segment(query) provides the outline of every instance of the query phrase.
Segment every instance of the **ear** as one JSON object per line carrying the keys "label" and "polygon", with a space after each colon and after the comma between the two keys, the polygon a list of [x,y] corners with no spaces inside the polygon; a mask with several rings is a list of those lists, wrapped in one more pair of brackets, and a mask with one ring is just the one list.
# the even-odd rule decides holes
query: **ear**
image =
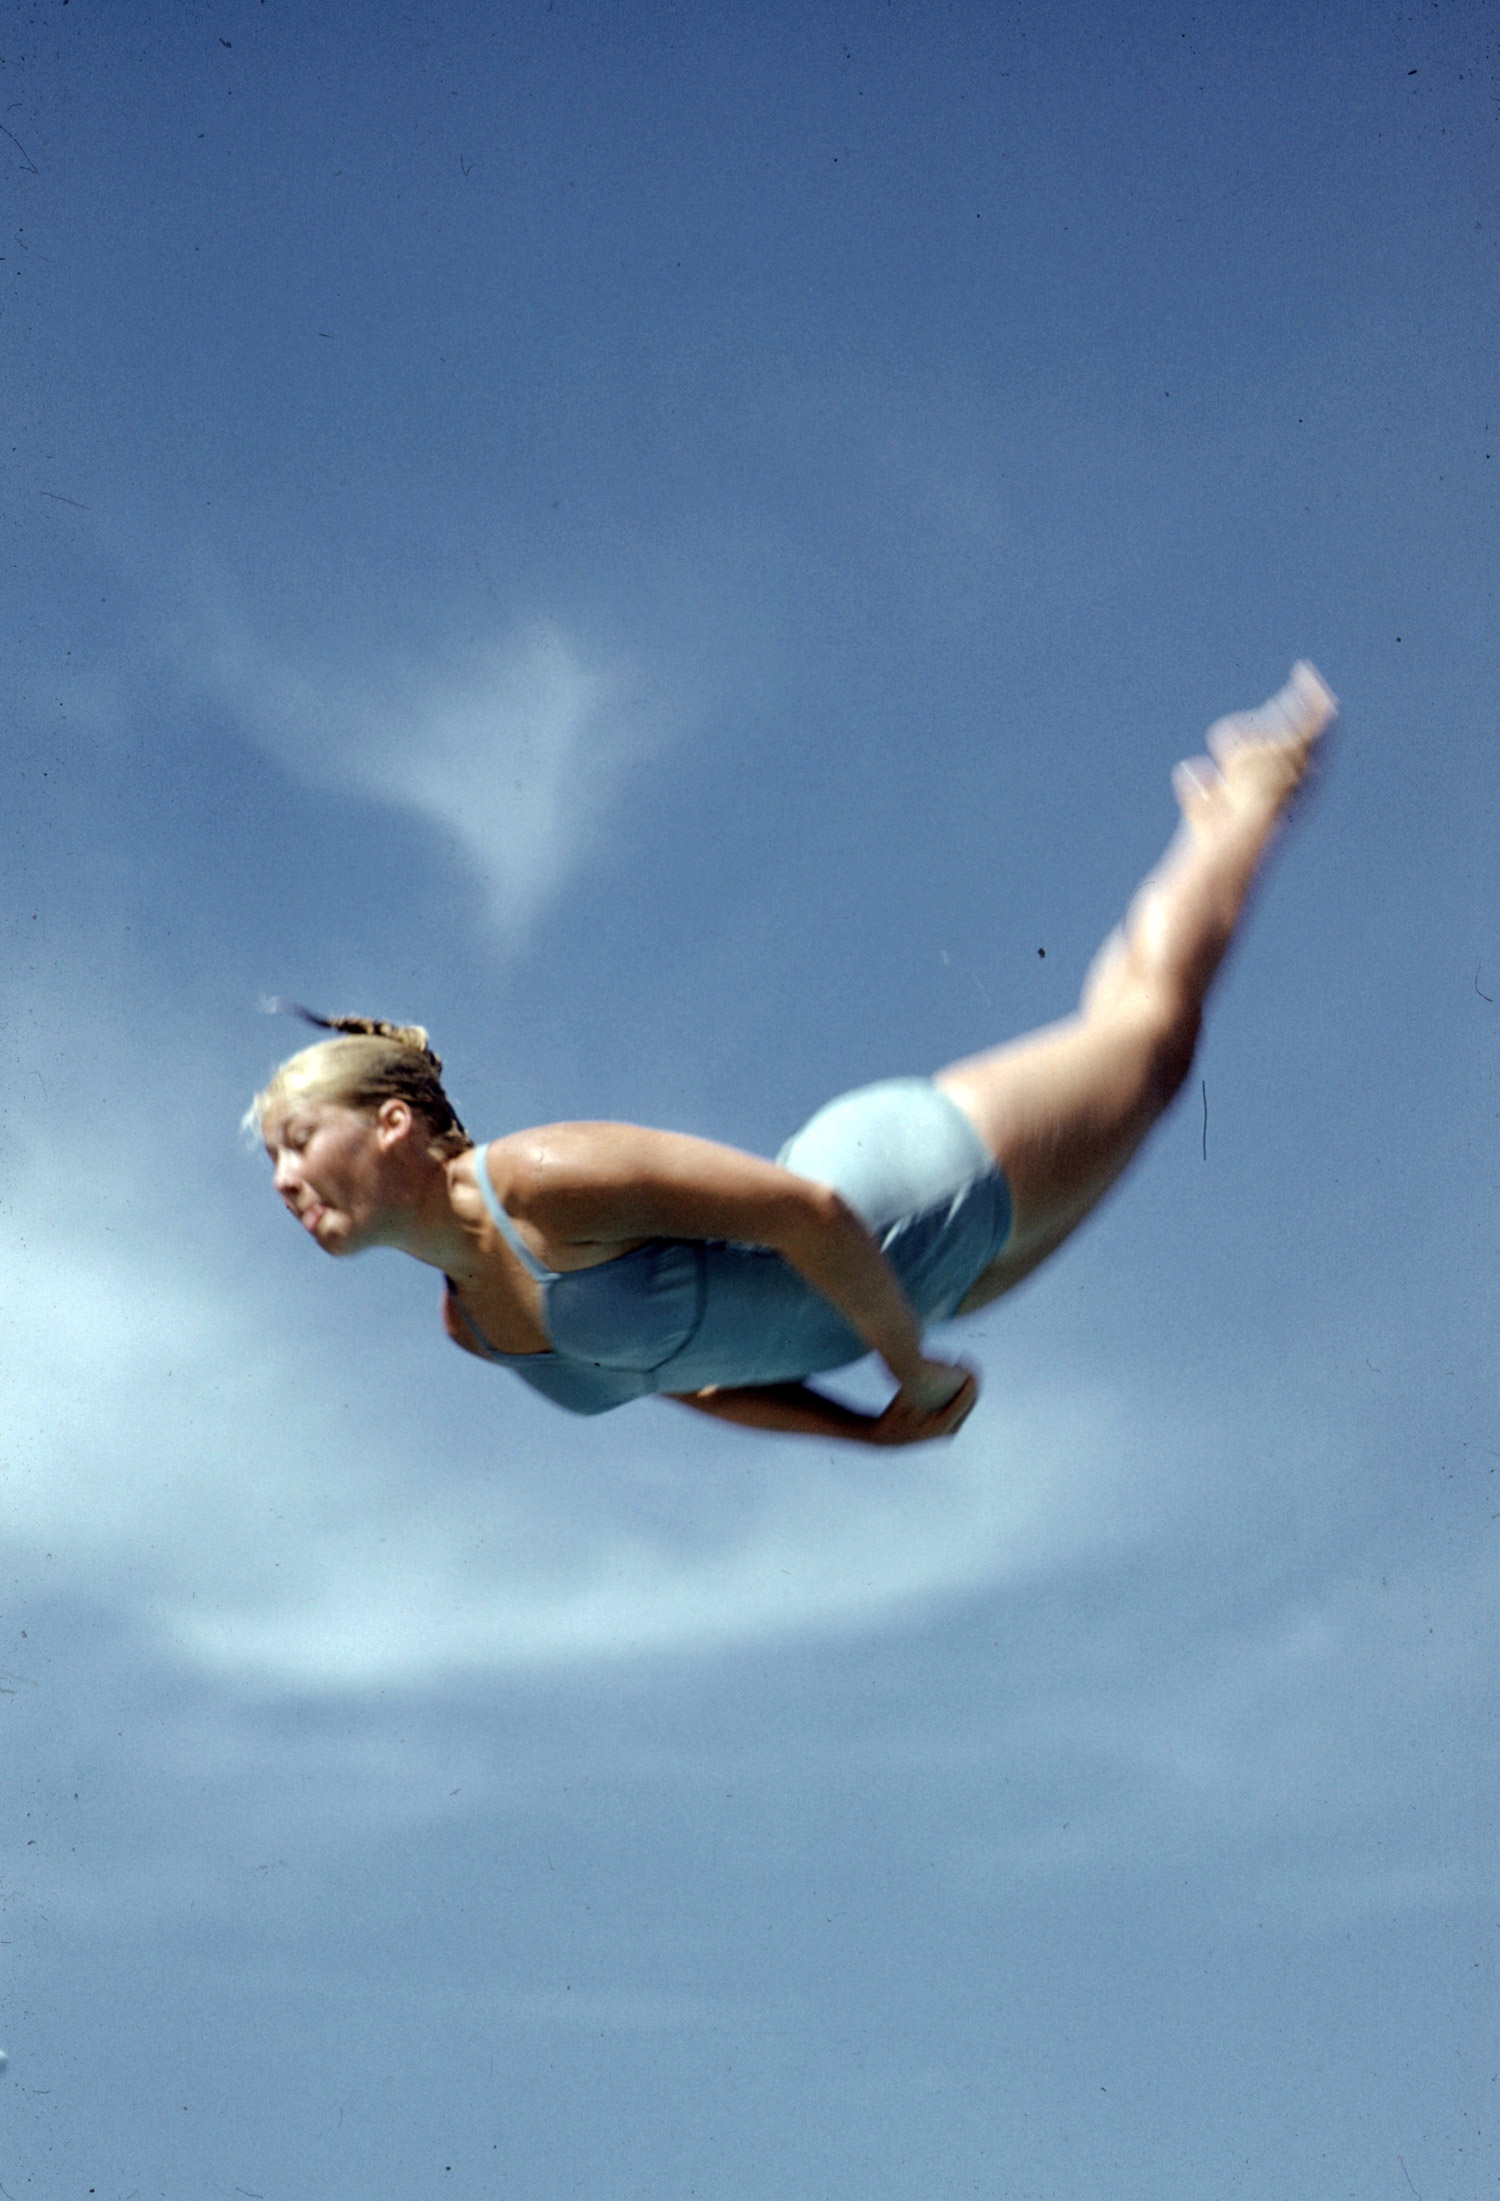
{"label": "ear", "polygon": [[375,1121],[378,1143],[384,1151],[393,1148],[409,1136],[415,1124],[415,1116],[410,1104],[403,1100],[392,1097],[385,1100],[380,1104]]}

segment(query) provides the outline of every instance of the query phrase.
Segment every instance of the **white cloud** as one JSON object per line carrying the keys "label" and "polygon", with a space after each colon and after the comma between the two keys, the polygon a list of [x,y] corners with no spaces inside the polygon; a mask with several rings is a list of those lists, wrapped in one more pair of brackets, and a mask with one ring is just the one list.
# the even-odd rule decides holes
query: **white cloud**
{"label": "white cloud", "polygon": [[624,678],[588,670],[555,627],[538,627],[493,654],[483,673],[468,682],[429,685],[410,712],[410,727],[389,727],[362,760],[376,789],[448,826],[486,880],[494,916],[503,929],[520,930],[559,893],[598,831],[622,769],[639,748],[626,723]]}
{"label": "white cloud", "polygon": [[340,786],[399,805],[436,826],[462,853],[482,882],[493,923],[504,938],[517,941],[557,898],[596,847],[611,805],[629,768],[661,747],[677,731],[675,711],[626,665],[594,663],[555,622],[533,621],[484,652],[464,651],[462,669],[392,665],[375,689],[368,670],[314,676],[277,660],[221,603],[203,611],[191,637],[178,641],[195,678],[234,712],[250,737],[299,777],[313,784]]}
{"label": "white cloud", "polygon": [[[711,1500],[684,1492],[684,1533],[647,1535],[620,1516],[598,1525],[574,1519],[546,1562],[508,1560],[507,1545],[537,1546],[536,1524],[519,1522],[504,1497],[468,1495],[452,1512],[390,1502],[379,1547],[337,1528],[311,1542],[277,1594],[179,1607],[171,1620],[173,1639],[194,1662],[223,1673],[299,1689],[362,1689],[433,1683],[459,1675],[666,1652],[698,1652],[866,1625],[914,1606],[1072,1559],[1117,1531],[1091,1522],[1078,1485],[1109,1480],[1106,1433],[1075,1409],[978,1417],[944,1468],[871,1473],[867,1462],[842,1470],[803,1455],[764,1467],[755,1511],[703,1533]],[[629,1451],[651,1444],[644,1407]],[[1026,1460],[1020,1476],[999,1463]]]}

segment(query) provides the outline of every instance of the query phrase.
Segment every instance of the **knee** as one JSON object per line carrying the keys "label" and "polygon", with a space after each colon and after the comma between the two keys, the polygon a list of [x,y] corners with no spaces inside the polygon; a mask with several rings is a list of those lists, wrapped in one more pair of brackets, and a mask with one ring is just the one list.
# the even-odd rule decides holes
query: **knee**
{"label": "knee", "polygon": [[1178,1094],[1191,1072],[1202,1027],[1202,1014],[1197,1005],[1179,1001],[1163,1001],[1153,1018],[1150,1043],[1151,1078],[1159,1106],[1165,1109]]}
{"label": "knee", "polygon": [[1201,1008],[1193,996],[1154,974],[1148,982],[1137,982],[1114,1012],[1117,1030],[1123,1026],[1130,1032],[1130,1047],[1143,1106],[1153,1118],[1170,1104],[1190,1074],[1202,1025]]}

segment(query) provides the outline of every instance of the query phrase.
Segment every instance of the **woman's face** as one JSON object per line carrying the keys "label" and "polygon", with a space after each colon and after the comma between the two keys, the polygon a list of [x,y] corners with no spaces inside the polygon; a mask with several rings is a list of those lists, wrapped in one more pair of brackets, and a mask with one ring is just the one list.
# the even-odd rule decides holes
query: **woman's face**
{"label": "woman's face", "polygon": [[353,1253],[374,1240],[383,1204],[385,1140],[380,1120],[341,1104],[309,1099],[291,1099],[262,1121],[263,1137],[274,1166],[274,1185],[286,1205],[325,1252],[335,1255]]}

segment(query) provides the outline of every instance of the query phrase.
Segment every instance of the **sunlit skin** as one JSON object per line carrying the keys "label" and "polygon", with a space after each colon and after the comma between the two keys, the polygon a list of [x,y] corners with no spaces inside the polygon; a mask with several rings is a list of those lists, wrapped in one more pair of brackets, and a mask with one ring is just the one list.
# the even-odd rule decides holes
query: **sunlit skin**
{"label": "sunlit skin", "polygon": [[[1119,1176],[1188,1076],[1207,998],[1266,852],[1337,707],[1313,668],[1299,664],[1286,688],[1261,709],[1220,721],[1208,738],[1209,754],[1178,766],[1173,779],[1183,824],[1095,960],[1073,1017],[939,1072],[935,1081],[968,1116],[1010,1183],[1014,1222],[1005,1250],[973,1287],[959,1312],[970,1313],[1016,1285],[1065,1240]],[[803,1384],[698,1392],[680,1403],[759,1429],[892,1446],[955,1434],[978,1396],[972,1370],[928,1357],[899,1283],[867,1229],[834,1191],[740,1150],[628,1124],[573,1123],[516,1132],[486,1149],[493,1187],[526,1244],[555,1272],[597,1266],[652,1238],[722,1239],[771,1247],[837,1307],[899,1386],[884,1414],[861,1415]],[[340,1257],[383,1244],[444,1272],[480,1333],[507,1354],[548,1350],[540,1286],[493,1224],[476,1182],[474,1149],[445,1160],[430,1149],[428,1128],[403,1100],[386,1100],[374,1113],[295,1097],[262,1121],[278,1194],[326,1253]],[[449,1307],[449,1335],[474,1349]]]}

